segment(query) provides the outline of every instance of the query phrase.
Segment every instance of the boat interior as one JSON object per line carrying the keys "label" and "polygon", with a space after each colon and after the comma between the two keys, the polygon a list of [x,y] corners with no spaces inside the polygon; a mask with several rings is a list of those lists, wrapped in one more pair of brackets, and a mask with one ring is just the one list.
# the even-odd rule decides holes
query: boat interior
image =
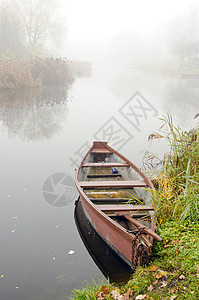
{"label": "boat interior", "polygon": [[[146,226],[150,229],[152,227],[153,219],[155,222],[155,212],[150,202],[150,190],[145,181],[129,164],[114,153],[107,151],[108,153],[93,151],[88,156],[83,163],[78,176],[78,180],[86,195],[90,200],[94,204],[109,217],[121,225],[127,230],[132,233],[140,227]],[[144,242],[150,246],[148,241],[145,237]]]}

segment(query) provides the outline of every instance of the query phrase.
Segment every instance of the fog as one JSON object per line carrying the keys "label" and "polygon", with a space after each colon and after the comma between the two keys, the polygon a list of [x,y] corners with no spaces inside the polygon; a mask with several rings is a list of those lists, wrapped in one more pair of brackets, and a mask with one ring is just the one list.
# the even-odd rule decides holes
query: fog
{"label": "fog", "polygon": [[132,0],[104,0],[100,1],[84,0],[69,0],[65,1],[45,0],[21,0],[9,1],[1,0],[0,11],[0,53],[4,55],[21,57],[22,56],[37,56],[44,57],[52,55],[56,57],[66,57],[72,60],[82,60],[100,64],[128,67],[149,67],[159,65],[170,65],[171,59],[173,68],[178,58],[178,63],[184,59],[197,57],[198,51],[199,26],[198,19],[199,6],[197,0],[173,0],[163,1],[153,0],[149,1],[145,0],[136,1]]}
{"label": "fog", "polygon": [[130,62],[134,63],[139,60],[140,63],[152,61],[154,62],[167,60],[172,54],[171,36],[175,29],[173,26],[179,26],[174,22],[180,18],[185,18],[189,14],[191,9],[197,5],[197,1],[183,0],[174,0],[162,1],[154,0],[150,1],[144,0],[139,1],[129,0],[119,1],[110,0],[96,1],[88,0],[84,1],[78,0],[73,1],[65,1],[62,13],[66,15],[67,23],[67,36],[64,48],[62,53],[72,58],[87,60],[91,60],[95,62],[114,63],[119,60],[125,64]]}

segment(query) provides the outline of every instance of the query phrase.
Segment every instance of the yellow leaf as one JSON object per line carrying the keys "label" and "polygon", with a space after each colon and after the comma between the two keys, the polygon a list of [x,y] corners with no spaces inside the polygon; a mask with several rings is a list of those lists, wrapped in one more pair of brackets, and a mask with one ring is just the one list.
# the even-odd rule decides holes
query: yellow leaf
{"label": "yellow leaf", "polygon": [[1,277],[2,278],[5,276],[2,274]]}
{"label": "yellow leaf", "polygon": [[109,294],[109,288],[106,286],[102,286],[101,289],[101,291],[105,294]]}
{"label": "yellow leaf", "polygon": [[149,270],[151,272],[155,271],[159,268],[158,267],[154,265],[150,267]]}

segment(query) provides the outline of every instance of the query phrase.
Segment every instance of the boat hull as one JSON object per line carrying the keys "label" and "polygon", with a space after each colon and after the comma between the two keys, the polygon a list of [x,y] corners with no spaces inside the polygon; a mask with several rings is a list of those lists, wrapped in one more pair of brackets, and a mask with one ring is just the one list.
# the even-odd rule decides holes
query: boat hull
{"label": "boat hull", "polygon": [[136,241],[134,249],[132,249],[134,242],[135,235],[130,234],[126,233],[121,226],[120,226],[105,215],[93,207],[85,198],[84,194],[80,194],[80,198],[82,202],[82,206],[85,214],[90,223],[93,228],[101,237],[107,244],[124,262],[130,266],[135,263],[136,257],[136,248],[138,244],[137,239]]}
{"label": "boat hull", "polygon": [[75,213],[74,215],[77,228],[83,242],[89,253],[94,261],[106,278],[109,278],[110,282],[114,282],[121,283],[125,282],[130,279],[131,270],[130,266],[125,263],[108,245],[101,237],[91,225],[84,212],[82,205],[82,201],[80,199],[76,202]]}

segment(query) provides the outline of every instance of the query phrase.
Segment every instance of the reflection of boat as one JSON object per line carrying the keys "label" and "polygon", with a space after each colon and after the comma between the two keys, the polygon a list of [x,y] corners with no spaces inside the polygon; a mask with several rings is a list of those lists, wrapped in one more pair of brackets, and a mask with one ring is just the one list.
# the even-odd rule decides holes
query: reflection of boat
{"label": "reflection of boat", "polygon": [[150,202],[150,190],[154,188],[150,180],[133,164],[115,150],[108,146],[106,142],[95,142],[84,158],[76,172],[76,185],[80,195],[84,212],[91,225],[107,244],[110,247],[115,251],[120,258],[134,270],[138,263],[145,264],[151,253],[151,248],[154,238],[160,241],[162,240],[155,232],[155,223],[156,219],[155,212]]}
{"label": "reflection of boat", "polygon": [[117,254],[115,253],[97,233],[93,228],[87,218],[83,210],[81,200],[76,202],[75,215],[75,222],[82,240],[92,258],[95,262],[104,275],[105,277],[109,278],[110,282],[119,282],[117,283],[123,282],[129,279],[130,275],[130,267],[124,263],[122,259],[118,258]]}

